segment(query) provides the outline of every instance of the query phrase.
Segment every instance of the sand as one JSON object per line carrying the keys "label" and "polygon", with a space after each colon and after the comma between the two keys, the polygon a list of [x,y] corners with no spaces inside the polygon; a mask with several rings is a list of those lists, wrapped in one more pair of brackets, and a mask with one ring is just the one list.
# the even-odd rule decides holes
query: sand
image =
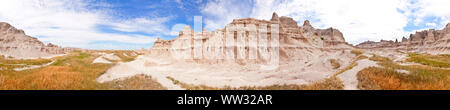
{"label": "sand", "polygon": [[34,69],[48,66],[54,63],[56,61],[54,61],[41,65],[33,65],[25,67],[19,68],[15,68],[12,70],[17,71],[21,71],[30,69]]}

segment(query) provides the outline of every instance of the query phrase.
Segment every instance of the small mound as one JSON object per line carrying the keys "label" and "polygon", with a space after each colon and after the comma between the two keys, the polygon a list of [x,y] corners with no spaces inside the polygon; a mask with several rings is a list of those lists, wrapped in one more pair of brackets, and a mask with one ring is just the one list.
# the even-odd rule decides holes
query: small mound
{"label": "small mound", "polygon": [[101,56],[99,57],[92,61],[94,62],[91,63],[108,63],[106,64],[113,63],[105,59]]}
{"label": "small mound", "polygon": [[105,54],[101,57],[103,57],[110,60],[121,60],[121,58],[115,55],[113,54],[115,53],[111,53],[109,54]]}

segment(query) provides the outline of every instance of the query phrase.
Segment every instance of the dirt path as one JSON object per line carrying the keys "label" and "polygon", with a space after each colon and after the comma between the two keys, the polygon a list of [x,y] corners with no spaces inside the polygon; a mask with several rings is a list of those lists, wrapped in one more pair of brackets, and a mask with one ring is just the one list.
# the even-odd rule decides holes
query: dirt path
{"label": "dirt path", "polygon": [[17,71],[21,71],[31,69],[39,68],[43,67],[48,66],[54,63],[56,61],[54,61],[41,65],[33,65],[20,68],[15,68],[12,70]]}
{"label": "dirt path", "polygon": [[378,67],[378,64],[374,61],[372,61],[367,59],[364,59],[357,61],[357,66],[353,67],[353,68],[342,73],[337,76],[339,78],[343,81],[344,86],[344,90],[358,90],[357,85],[358,85],[357,74],[357,73],[363,69],[371,66],[375,66]]}

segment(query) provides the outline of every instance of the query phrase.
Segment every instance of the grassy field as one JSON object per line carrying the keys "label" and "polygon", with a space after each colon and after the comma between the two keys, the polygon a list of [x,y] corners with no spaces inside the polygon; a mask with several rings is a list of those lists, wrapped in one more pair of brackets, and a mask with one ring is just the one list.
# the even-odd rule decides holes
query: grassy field
{"label": "grassy field", "polygon": [[[27,60],[23,60],[1,59],[0,62],[1,63],[0,68],[5,68],[0,71],[0,90],[98,90],[121,89],[165,89],[160,85],[155,83],[150,77],[140,76],[133,77],[119,81],[120,80],[106,83],[100,83],[96,82],[96,78],[98,77],[115,64],[105,64],[93,63],[91,62],[100,55],[95,55],[93,51],[86,52],[76,51],[65,56],[49,59]],[[55,62],[49,66],[40,68],[21,71],[15,71],[11,69],[22,66],[42,64],[52,61],[53,59]],[[122,61],[128,61],[135,58],[137,56],[121,56]],[[124,51],[113,51],[122,54]],[[11,64],[26,64],[24,65],[9,65]]]}
{"label": "grassy field", "polygon": [[0,56],[0,71],[2,70],[6,70],[14,68],[18,68],[23,67],[27,65],[40,65],[44,64],[49,63],[53,60],[50,59],[39,59],[41,58],[35,59],[30,59],[22,60],[24,59],[18,60],[10,60],[2,56]]}
{"label": "grassy field", "polygon": [[437,67],[450,68],[450,55],[436,55],[422,54],[410,53],[408,58],[407,61],[412,62],[420,63],[420,64],[432,66]]}
{"label": "grassy field", "polygon": [[[395,63],[390,59],[385,57],[375,56],[368,59],[376,61],[384,68],[373,67],[367,68],[360,71],[357,76],[359,81],[358,87],[361,89],[382,90],[450,90],[450,70],[441,68],[438,68],[441,63],[431,63],[428,61],[446,61],[450,60],[449,57],[443,57],[444,55],[434,56],[428,55],[410,54],[410,61],[424,61],[415,59],[425,59],[429,63],[425,65],[415,65],[407,66],[399,65]],[[396,71],[397,70],[405,70],[409,72],[408,74]]]}
{"label": "grassy field", "polygon": [[122,80],[116,80],[104,83],[107,85],[108,89],[119,90],[167,90],[167,88],[163,87],[160,83],[156,82],[151,76],[142,75],[138,75]]}

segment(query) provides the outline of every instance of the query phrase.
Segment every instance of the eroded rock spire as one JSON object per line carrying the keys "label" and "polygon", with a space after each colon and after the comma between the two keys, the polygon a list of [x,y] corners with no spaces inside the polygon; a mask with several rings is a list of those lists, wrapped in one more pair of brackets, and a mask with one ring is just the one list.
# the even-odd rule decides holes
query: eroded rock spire
{"label": "eroded rock spire", "polygon": [[279,21],[279,18],[276,12],[274,12],[272,16],[271,21]]}

